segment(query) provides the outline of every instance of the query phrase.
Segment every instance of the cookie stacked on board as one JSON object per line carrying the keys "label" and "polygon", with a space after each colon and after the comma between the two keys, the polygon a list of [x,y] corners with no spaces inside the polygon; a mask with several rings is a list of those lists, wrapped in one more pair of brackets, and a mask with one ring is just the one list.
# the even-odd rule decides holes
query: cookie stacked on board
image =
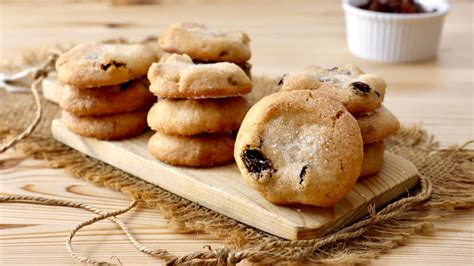
{"label": "cookie stacked on board", "polygon": [[251,55],[248,35],[241,32],[223,32],[211,29],[204,25],[196,23],[185,22],[172,24],[160,36],[158,43],[161,49],[168,53],[159,63],[153,64],[149,70],[148,75],[150,82],[150,91],[160,98],[158,102],[153,106],[148,115],[148,125],[157,133],[150,139],[148,147],[151,154],[158,159],[167,163],[175,165],[195,167],[206,167],[225,164],[233,161],[233,150],[235,135],[250,105],[242,95],[249,93],[252,87],[250,79],[250,69],[251,65],[247,62]]}
{"label": "cookie stacked on board", "polygon": [[234,136],[250,106],[246,99],[240,96],[250,92],[252,87],[250,79],[239,66],[227,62],[203,64],[195,64],[189,56],[173,54],[159,63],[155,63],[149,68],[150,91],[159,98],[148,114],[148,125],[156,132],[149,141],[148,148],[151,154],[158,159],[167,163],[180,166],[203,167],[226,164],[233,161]]}
{"label": "cookie stacked on board", "polygon": [[248,61],[251,56],[251,51],[249,45],[250,39],[247,34],[239,31],[233,31],[225,32],[211,29],[202,24],[189,22],[182,22],[173,24],[161,34],[158,42],[161,49],[169,53],[186,54],[197,64],[203,64],[219,62],[228,62],[236,64],[243,69],[246,74],[250,77],[251,65]]}
{"label": "cookie stacked on board", "polygon": [[353,65],[348,65],[329,69],[316,66],[310,66],[302,68],[298,71],[286,74],[279,80],[280,91],[305,90],[315,90],[322,94],[326,95],[335,99],[342,103],[345,108],[356,118],[360,128],[364,146],[364,158],[360,175],[362,177],[370,176],[379,172],[382,166],[384,150],[384,139],[396,132],[399,128],[399,121],[387,108],[382,105],[385,94],[386,83],[380,76],[373,74],[366,74],[360,69]]}
{"label": "cookie stacked on board", "polygon": [[121,139],[141,134],[147,127],[146,116],[150,107],[155,101],[155,97],[148,90],[149,83],[146,76],[149,66],[158,59],[156,51],[144,45],[138,44],[80,44],[61,55],[56,62],[56,69],[58,73],[58,78],[64,85],[60,101],[60,105],[62,109],[62,120],[70,130],[82,136],[103,139]]}

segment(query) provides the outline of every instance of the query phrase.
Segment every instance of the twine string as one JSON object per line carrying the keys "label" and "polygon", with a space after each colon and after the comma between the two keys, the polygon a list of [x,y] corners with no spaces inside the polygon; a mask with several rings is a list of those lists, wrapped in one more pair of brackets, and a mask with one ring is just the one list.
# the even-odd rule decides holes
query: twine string
{"label": "twine string", "polygon": [[132,209],[138,204],[138,200],[133,200],[127,207],[119,210],[107,212],[93,206],[83,203],[57,199],[53,199],[35,196],[17,195],[13,196],[0,196],[0,203],[6,203],[10,202],[35,204],[66,207],[83,209],[98,215],[81,223],[71,230],[66,241],[66,248],[72,257],[82,263],[86,263],[98,265],[116,265],[103,261],[98,261],[78,254],[72,247],[72,241],[77,232],[83,228],[105,219],[108,219],[116,223],[125,234],[135,248],[140,251],[147,254],[164,259],[170,259],[174,257],[165,250],[157,249],[153,249],[143,245],[134,237],[127,225],[117,218],[115,216],[126,213]]}
{"label": "twine string", "polygon": [[[54,65],[61,51],[54,50],[50,50],[47,58],[43,64],[32,72],[33,74],[33,81],[30,87],[31,92],[34,98],[36,109],[34,118],[27,128],[17,135],[5,143],[0,146],[0,153],[4,152],[15,145],[17,143],[32,134],[35,129],[41,120],[42,114],[41,98],[38,90],[38,86],[49,73],[54,70]],[[16,75],[16,78],[19,79],[26,77],[25,75]]]}

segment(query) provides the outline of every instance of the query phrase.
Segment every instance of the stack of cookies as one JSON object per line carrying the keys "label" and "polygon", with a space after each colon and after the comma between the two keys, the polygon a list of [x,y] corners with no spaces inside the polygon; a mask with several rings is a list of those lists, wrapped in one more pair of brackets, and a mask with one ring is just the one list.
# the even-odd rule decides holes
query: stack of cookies
{"label": "stack of cookies", "polygon": [[60,101],[60,105],[62,109],[62,120],[70,130],[82,136],[103,139],[122,139],[140,134],[147,128],[146,115],[155,98],[148,90],[149,83],[145,76],[150,65],[158,59],[155,51],[139,44],[82,44],[74,47],[60,56],[56,63],[59,81],[65,84]]}
{"label": "stack of cookies", "polygon": [[185,54],[189,56],[195,64],[201,64],[221,62],[228,62],[236,64],[243,69],[250,78],[251,64],[247,62],[251,56],[249,45],[250,40],[247,34],[239,31],[227,32],[223,32],[211,29],[204,25],[196,23],[183,22],[185,23],[177,23],[172,25],[160,35],[158,42],[159,46],[166,52],[170,53]]}
{"label": "stack of cookies", "polygon": [[149,141],[148,148],[151,154],[158,159],[167,163],[180,166],[203,167],[225,164],[233,161],[235,134],[250,106],[247,101],[242,95],[250,92],[252,87],[250,79],[239,66],[229,62],[201,64],[195,64],[189,56],[173,54],[161,62],[152,64],[148,72],[148,78],[150,82],[150,91],[160,98],[148,113],[148,125],[156,132]]}
{"label": "stack of cookies", "polygon": [[374,74],[365,74],[357,67],[353,65],[340,66],[329,69],[315,66],[304,67],[298,71],[286,74],[279,80],[280,91],[303,90],[317,90],[318,92],[331,97],[340,101],[343,105],[356,119],[360,128],[364,145],[364,158],[360,176],[364,177],[373,175],[379,172],[382,166],[384,150],[384,139],[397,131],[399,127],[399,120],[386,108],[382,104],[385,94],[386,84],[382,78]]}

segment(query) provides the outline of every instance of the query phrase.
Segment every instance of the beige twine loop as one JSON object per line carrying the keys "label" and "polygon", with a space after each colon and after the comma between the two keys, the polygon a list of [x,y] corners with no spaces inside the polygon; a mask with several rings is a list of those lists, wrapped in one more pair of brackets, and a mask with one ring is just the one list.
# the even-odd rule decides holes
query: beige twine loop
{"label": "beige twine loop", "polygon": [[34,80],[31,85],[30,88],[34,98],[36,107],[35,117],[28,127],[22,132],[5,143],[0,146],[0,153],[4,152],[15,145],[17,143],[27,137],[32,133],[39,123],[41,119],[42,115],[42,109],[40,95],[38,90],[38,86],[49,73],[54,70],[54,65],[57,59],[61,52],[56,50],[51,50],[48,52],[48,56],[45,62],[33,72],[33,78]]}

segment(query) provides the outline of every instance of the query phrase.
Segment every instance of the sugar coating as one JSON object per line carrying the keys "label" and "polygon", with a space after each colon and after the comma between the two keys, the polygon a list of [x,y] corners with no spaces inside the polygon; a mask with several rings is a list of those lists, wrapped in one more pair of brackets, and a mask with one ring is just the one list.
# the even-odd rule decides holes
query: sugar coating
{"label": "sugar coating", "polygon": [[171,55],[161,63],[154,63],[150,68],[148,72],[148,78],[151,82],[150,91],[157,96],[165,98],[186,98],[190,99],[211,98],[218,98],[242,95],[250,92],[252,88],[251,80],[240,67],[235,64],[226,62],[206,64],[194,64],[191,58],[186,55]]}
{"label": "sugar coating", "polygon": [[238,31],[230,32],[224,32],[212,29],[202,24],[187,22],[180,22],[172,25],[160,35],[158,42],[161,48],[166,51],[172,53],[185,54],[189,55],[192,59],[203,61],[216,62],[220,62],[224,61],[238,63],[242,63],[250,59],[251,54],[249,46],[250,39],[247,34]]}
{"label": "sugar coating", "polygon": [[139,77],[146,75],[148,69],[151,64],[158,59],[155,51],[146,47],[145,45],[137,44],[99,44],[80,44],[67,51],[60,56],[56,62],[56,69],[58,73],[58,79],[62,82],[73,86],[77,88],[85,88],[100,87],[120,84]]}
{"label": "sugar coating", "polygon": [[[286,162],[290,162],[294,161],[299,163],[306,162],[310,160],[317,161],[318,157],[313,155],[318,155],[324,151],[326,142],[323,135],[333,130],[330,128],[319,125],[293,125],[292,120],[287,117],[278,117],[269,121],[268,125],[265,129],[264,135],[272,137],[265,141],[265,145],[262,147],[263,152],[273,158],[281,158],[282,161]],[[291,127],[295,130],[286,130],[285,127]],[[280,147],[285,147],[285,149],[280,149]]]}
{"label": "sugar coating", "polygon": [[279,84],[281,91],[298,90],[316,90],[329,96],[333,97],[342,102],[349,112],[356,114],[361,114],[375,111],[376,109],[380,107],[385,95],[386,84],[382,78],[374,74],[365,74],[357,67],[353,65],[345,65],[347,66],[337,67],[331,69],[327,69],[317,66],[307,66],[297,71],[286,74],[282,77]]}

